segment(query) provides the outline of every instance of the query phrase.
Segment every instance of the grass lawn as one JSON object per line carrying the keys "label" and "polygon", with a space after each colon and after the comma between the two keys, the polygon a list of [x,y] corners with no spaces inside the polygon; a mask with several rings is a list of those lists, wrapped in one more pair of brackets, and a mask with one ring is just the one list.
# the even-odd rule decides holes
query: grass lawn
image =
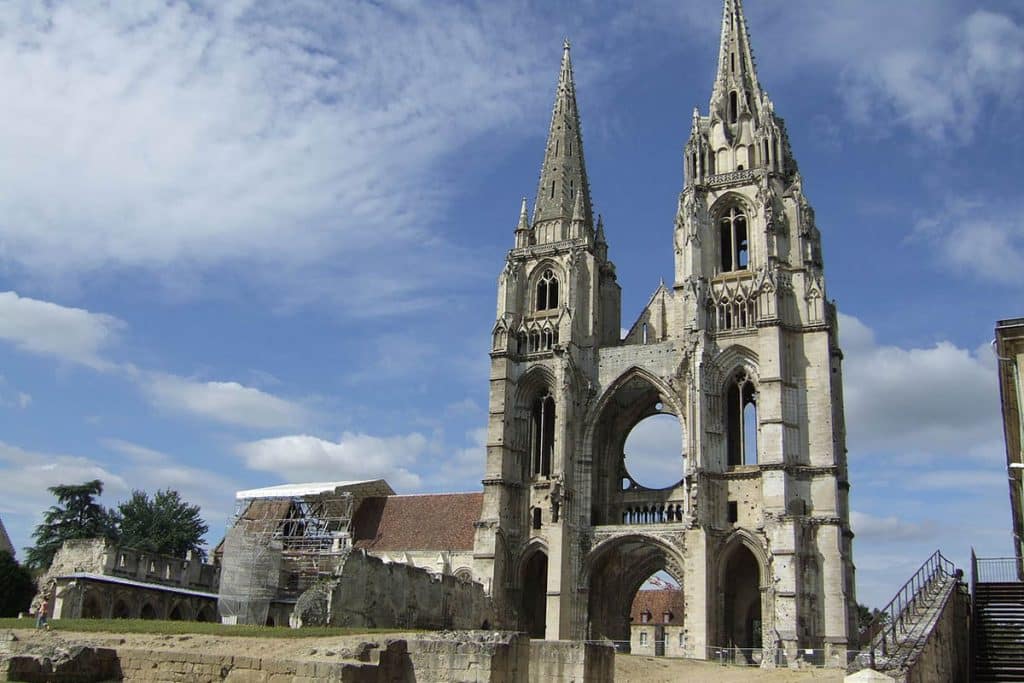
{"label": "grass lawn", "polygon": [[[410,629],[379,629],[357,628],[315,627],[297,629],[248,625],[226,625],[218,623],[183,621],[169,621],[126,619],[62,619],[49,621],[51,630],[59,631],[128,633],[151,634],[204,634],[220,636],[242,637],[297,638],[348,635],[364,633],[383,633],[410,632]],[[0,629],[35,629],[35,618],[0,618]]]}

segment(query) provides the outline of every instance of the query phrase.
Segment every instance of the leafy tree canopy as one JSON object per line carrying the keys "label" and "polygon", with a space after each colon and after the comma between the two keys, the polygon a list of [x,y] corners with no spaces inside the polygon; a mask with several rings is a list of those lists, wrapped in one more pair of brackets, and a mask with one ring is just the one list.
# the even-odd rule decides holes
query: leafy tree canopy
{"label": "leafy tree canopy", "polygon": [[29,570],[19,565],[11,554],[5,551],[0,551],[0,617],[12,617],[17,616],[19,612],[28,612],[35,590],[35,585]]}
{"label": "leafy tree canopy", "polygon": [[119,504],[117,509],[120,519],[120,543],[131,548],[182,557],[190,550],[205,556],[202,538],[208,530],[208,525],[200,518],[200,508],[182,501],[177,490],[160,490],[151,498],[144,492],[135,490],[129,500]]}
{"label": "leafy tree canopy", "polygon": [[45,570],[50,566],[57,551],[67,539],[105,538],[131,548],[181,557],[191,550],[205,556],[202,539],[209,527],[201,520],[199,507],[182,501],[177,491],[169,489],[157,491],[151,499],[145,491],[133,491],[131,498],[119,504],[116,509],[107,509],[94,500],[103,492],[103,483],[97,479],[83,484],[54,486],[47,489],[57,497],[57,503],[46,511],[43,521],[34,531],[35,546],[27,549],[26,566]]}
{"label": "leafy tree canopy", "polygon": [[57,551],[66,540],[73,539],[103,537],[113,539],[117,537],[117,515],[96,502],[94,498],[102,494],[103,484],[99,479],[81,484],[52,486],[48,489],[57,499],[57,504],[51,507],[44,513],[43,522],[37,526],[33,534],[35,545],[27,550],[25,566],[44,569],[49,567]]}

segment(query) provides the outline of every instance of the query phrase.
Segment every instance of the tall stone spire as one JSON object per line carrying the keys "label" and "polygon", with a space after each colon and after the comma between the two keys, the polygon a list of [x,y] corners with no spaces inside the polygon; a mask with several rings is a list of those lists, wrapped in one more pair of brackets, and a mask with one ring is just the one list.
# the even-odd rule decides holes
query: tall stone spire
{"label": "tall stone spire", "polygon": [[755,119],[762,101],[762,93],[757,74],[741,0],[724,0],[718,69],[712,93],[710,108],[713,118],[716,113],[720,119],[729,123],[735,123],[745,112]]}
{"label": "tall stone spire", "polygon": [[577,107],[569,41],[563,43],[563,54],[544,160],[542,165],[534,214],[534,228],[540,222],[556,220],[570,221],[573,217],[577,194],[581,194],[583,218],[587,226],[592,226],[592,210],[587,175],[585,167],[579,117]]}

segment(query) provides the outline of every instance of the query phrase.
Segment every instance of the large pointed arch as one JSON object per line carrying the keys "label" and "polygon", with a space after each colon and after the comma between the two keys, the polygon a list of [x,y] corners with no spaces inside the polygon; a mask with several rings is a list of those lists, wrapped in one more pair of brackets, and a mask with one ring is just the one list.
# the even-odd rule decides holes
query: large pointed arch
{"label": "large pointed arch", "polygon": [[683,586],[684,561],[680,550],[658,536],[641,533],[629,533],[612,537],[601,542],[586,557],[580,577],[580,588],[587,590],[589,623],[587,637],[593,639],[629,640],[629,611],[638,590],[649,577],[660,571],[665,571]]}
{"label": "large pointed arch", "polygon": [[[686,437],[686,402],[668,382],[642,367],[632,366],[611,382],[589,412],[585,421],[582,454],[587,467],[581,468],[580,487],[587,497],[585,510],[589,513],[591,525],[621,524],[626,503],[623,492],[627,489],[634,491],[669,491],[681,488],[685,475],[681,453],[666,457],[679,457],[678,480],[665,489],[647,489],[628,475],[624,460],[625,441],[630,432],[640,421],[661,412],[677,417],[685,452],[689,450],[689,442]],[[680,493],[672,503],[685,507],[685,496]],[[667,493],[659,497],[658,504],[666,504],[670,497]]]}
{"label": "large pointed arch", "polygon": [[710,595],[715,597],[708,612],[708,629],[713,645],[728,648],[735,654],[735,658],[748,664],[759,664],[763,657],[762,649],[771,645],[775,637],[773,600],[770,556],[765,546],[756,536],[746,529],[737,529],[723,540],[713,558],[709,573],[712,578]]}

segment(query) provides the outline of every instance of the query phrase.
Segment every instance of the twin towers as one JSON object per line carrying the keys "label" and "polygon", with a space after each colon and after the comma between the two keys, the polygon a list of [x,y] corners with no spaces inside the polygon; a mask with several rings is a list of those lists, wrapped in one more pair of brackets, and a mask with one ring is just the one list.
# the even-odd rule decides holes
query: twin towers
{"label": "twin towers", "polygon": [[[827,662],[845,667],[847,647],[855,646],[855,607],[841,367],[836,308],[826,297],[820,237],[782,121],[759,83],[740,0],[725,0],[718,65],[707,114],[693,113],[673,234],[675,280],[658,287],[623,339],[621,335],[621,294],[607,239],[615,230],[594,219],[569,47],[565,44],[537,195],[531,212],[524,201],[498,285],[497,315],[492,337],[484,506],[475,531],[474,572],[490,591],[503,621],[547,639],[629,639],[629,611],[635,593],[651,575],[664,570],[680,584],[685,607],[679,645],[687,656],[703,658],[719,647],[751,648],[751,657],[761,657],[761,648],[779,648],[792,659],[801,648],[824,650]],[[683,448],[662,454],[677,476],[668,488],[647,487],[627,467],[625,440],[635,425],[656,414],[676,418]]]}

